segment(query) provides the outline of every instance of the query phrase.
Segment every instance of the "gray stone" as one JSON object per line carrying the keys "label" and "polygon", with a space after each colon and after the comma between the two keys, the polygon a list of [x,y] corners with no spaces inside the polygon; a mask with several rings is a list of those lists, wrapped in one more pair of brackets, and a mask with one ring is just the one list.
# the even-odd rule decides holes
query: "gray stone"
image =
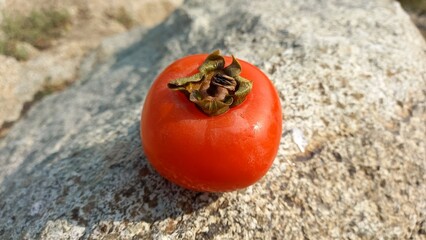
{"label": "gray stone", "polygon": [[[99,46],[103,37],[127,31],[125,27],[118,21],[119,15],[115,17],[108,13],[120,13],[133,19],[133,25],[146,26],[151,26],[158,23],[169,15],[172,10],[182,3],[182,0],[136,0],[126,1],[124,7],[122,1],[105,1],[101,0],[83,1],[66,0],[56,1],[36,0],[32,1],[20,0],[0,0],[0,24],[1,26],[3,17],[16,14],[28,15],[32,11],[42,9],[63,9],[69,13],[72,24],[61,38],[55,42],[50,49],[39,51],[26,42],[19,42],[18,46],[27,52],[29,60],[24,62],[19,62],[12,58],[0,55],[0,138],[5,134],[9,127],[23,115],[31,104],[42,96],[54,90],[59,91],[78,79],[78,70],[82,60],[89,51]],[[6,38],[0,27],[0,41]]]}
{"label": "gray stone", "polygon": [[[0,239],[267,239],[425,239],[426,189],[425,185],[426,123],[426,43],[398,3],[385,0],[285,1],[219,1],[208,5],[200,1],[188,1],[165,22],[151,29],[141,29],[107,40],[100,49],[89,56],[82,67],[82,79],[64,92],[52,95],[37,103],[0,143]],[[232,53],[257,65],[269,75],[280,95],[285,115],[284,130],[278,155],[268,174],[259,182],[244,190],[220,194],[198,193],[181,189],[163,179],[149,166],[141,148],[139,133],[140,109],[151,82],[162,69],[174,60],[188,54],[211,51],[220,48],[227,54]]]}

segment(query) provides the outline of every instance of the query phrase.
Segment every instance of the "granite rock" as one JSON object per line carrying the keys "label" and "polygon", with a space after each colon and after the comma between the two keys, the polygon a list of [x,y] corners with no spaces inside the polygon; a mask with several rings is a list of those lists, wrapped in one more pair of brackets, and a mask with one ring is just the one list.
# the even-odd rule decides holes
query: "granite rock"
{"label": "granite rock", "polygon": [[[398,3],[386,0],[282,1],[218,1],[207,6],[204,1],[188,0],[163,23],[151,29],[141,29],[106,40],[100,48],[87,57],[81,69],[81,80],[65,91],[48,96],[34,106],[0,143],[0,239],[295,239],[424,239],[426,232],[425,160],[426,148],[426,43]],[[278,155],[267,175],[255,185],[239,191],[219,194],[193,192],[179,188],[160,177],[146,161],[139,138],[139,116],[144,97],[156,75],[173,60],[188,54],[211,51],[220,48],[227,54],[234,54],[257,65],[268,74],[279,92],[283,105],[284,130]]]}
{"label": "granite rock", "polygon": [[[0,26],[4,16],[15,15],[29,15],[31,11],[43,9],[58,9],[65,10],[69,13],[71,23],[61,38],[53,42],[52,47],[46,50],[39,51],[27,43],[23,42],[18,45],[24,48],[29,56],[29,60],[24,62],[15,61],[12,57],[0,56],[0,62],[5,66],[0,66],[0,138],[6,134],[6,130],[25,113],[31,104],[50,92],[61,90],[79,78],[79,69],[81,62],[90,50],[98,47],[103,37],[127,31],[126,27],[120,22],[120,18],[128,18],[130,25],[147,27],[157,24],[166,18],[177,6],[181,4],[183,0],[136,0],[126,1],[124,5],[122,1],[84,0],[36,0],[32,1],[20,0],[0,0]],[[6,38],[0,27],[0,40]]]}

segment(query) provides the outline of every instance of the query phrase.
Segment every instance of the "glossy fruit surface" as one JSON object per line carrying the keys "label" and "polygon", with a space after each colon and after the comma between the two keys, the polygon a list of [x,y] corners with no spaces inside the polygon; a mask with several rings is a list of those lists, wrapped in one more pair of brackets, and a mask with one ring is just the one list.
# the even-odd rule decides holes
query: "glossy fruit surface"
{"label": "glossy fruit surface", "polygon": [[[144,152],[152,166],[164,177],[172,182],[185,188],[198,191],[217,192],[230,191],[246,187],[254,183],[267,173],[276,155],[281,137],[282,125],[282,115],[280,101],[276,91],[268,77],[256,67],[242,60],[238,60],[241,66],[241,77],[252,81],[252,90],[241,104],[220,115],[214,116],[209,116],[204,113],[181,92],[168,89],[168,83],[173,80],[196,74],[208,54],[199,54],[185,57],[174,62],[161,73],[154,82],[147,95],[142,112],[141,123],[141,136]],[[224,57],[226,66],[232,63],[232,57]]]}

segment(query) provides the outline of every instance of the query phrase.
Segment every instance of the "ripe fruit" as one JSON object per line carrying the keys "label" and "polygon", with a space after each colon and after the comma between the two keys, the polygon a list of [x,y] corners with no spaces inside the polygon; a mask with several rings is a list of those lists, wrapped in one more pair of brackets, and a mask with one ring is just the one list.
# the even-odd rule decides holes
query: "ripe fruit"
{"label": "ripe fruit", "polygon": [[147,95],[141,116],[141,135],[144,151],[150,163],[162,176],[178,185],[192,190],[214,192],[230,191],[249,186],[266,174],[276,155],[282,131],[282,117],[280,101],[276,91],[267,76],[257,68],[249,63],[229,57],[222,57],[217,50],[209,55],[205,54],[191,55],[178,60],[171,64],[157,77]]}

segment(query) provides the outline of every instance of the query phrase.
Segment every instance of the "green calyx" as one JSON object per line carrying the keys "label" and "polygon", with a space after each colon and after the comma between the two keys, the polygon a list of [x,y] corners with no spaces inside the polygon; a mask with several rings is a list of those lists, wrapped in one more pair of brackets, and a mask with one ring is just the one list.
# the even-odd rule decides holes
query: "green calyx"
{"label": "green calyx", "polygon": [[208,56],[202,65],[198,68],[199,72],[191,76],[183,78],[176,79],[168,83],[168,87],[173,90],[177,90],[183,92],[191,102],[195,103],[199,109],[209,116],[214,116],[222,114],[226,112],[231,108],[236,106],[242,103],[250,92],[252,88],[252,82],[240,76],[241,70],[241,66],[235,57],[232,55],[232,62],[229,66],[225,67],[225,61],[219,50],[216,50]]}

